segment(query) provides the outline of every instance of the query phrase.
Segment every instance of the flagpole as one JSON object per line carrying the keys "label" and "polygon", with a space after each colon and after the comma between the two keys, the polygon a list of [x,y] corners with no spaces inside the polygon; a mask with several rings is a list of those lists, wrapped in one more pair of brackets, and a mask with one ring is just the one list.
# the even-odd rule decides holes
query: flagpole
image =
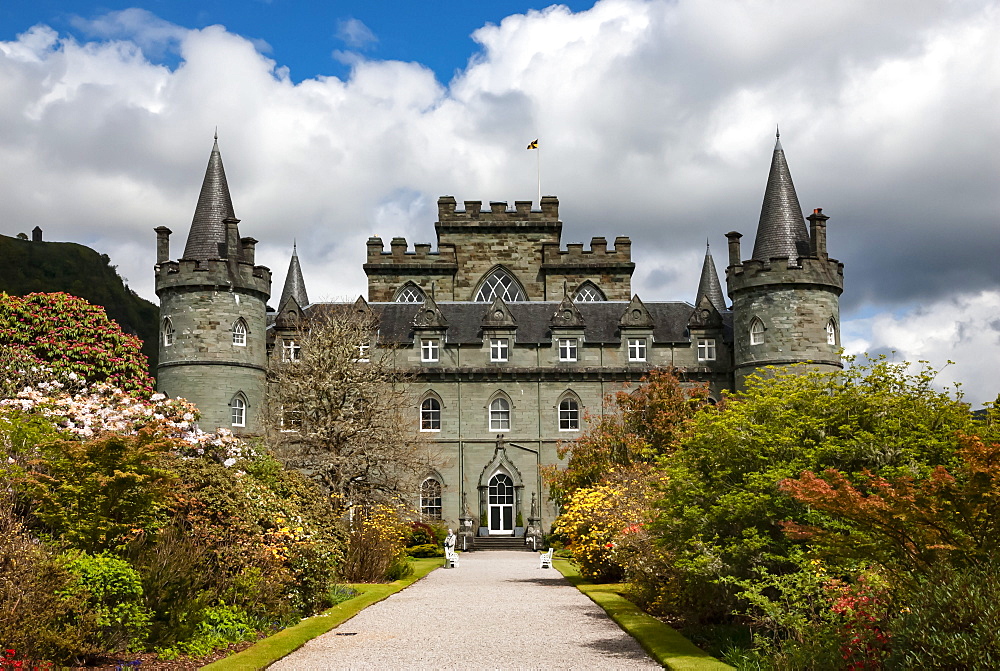
{"label": "flagpole", "polygon": [[540,147],[536,149],[537,157],[536,155],[537,177],[537,192],[538,198],[537,202],[540,209],[541,205],[541,199],[540,176]]}

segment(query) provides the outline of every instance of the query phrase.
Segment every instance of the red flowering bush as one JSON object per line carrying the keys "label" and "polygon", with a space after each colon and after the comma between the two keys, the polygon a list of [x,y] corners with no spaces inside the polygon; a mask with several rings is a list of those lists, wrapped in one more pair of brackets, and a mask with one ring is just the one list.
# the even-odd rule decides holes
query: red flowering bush
{"label": "red flowering bush", "polygon": [[140,352],[142,341],[136,336],[124,333],[118,324],[108,318],[103,308],[65,293],[36,293],[21,297],[0,294],[0,381],[6,396],[40,379],[66,381],[72,372],[92,382],[107,382],[126,391],[146,395],[152,393],[152,381],[148,374],[148,361]]}

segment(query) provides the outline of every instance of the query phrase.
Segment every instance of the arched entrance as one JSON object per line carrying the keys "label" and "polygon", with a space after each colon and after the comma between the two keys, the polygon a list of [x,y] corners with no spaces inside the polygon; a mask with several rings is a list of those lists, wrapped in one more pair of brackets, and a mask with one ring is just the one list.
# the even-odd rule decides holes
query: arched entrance
{"label": "arched entrance", "polygon": [[506,473],[498,472],[491,477],[488,488],[488,509],[489,531],[490,535],[511,535],[514,530],[514,517],[515,489],[512,479]]}

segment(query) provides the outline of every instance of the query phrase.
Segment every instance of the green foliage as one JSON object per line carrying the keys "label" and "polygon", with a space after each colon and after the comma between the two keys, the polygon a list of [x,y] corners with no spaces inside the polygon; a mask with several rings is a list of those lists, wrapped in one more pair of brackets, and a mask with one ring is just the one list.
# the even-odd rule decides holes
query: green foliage
{"label": "green foliage", "polygon": [[412,521],[410,525],[409,533],[405,542],[406,548],[428,544],[437,544],[437,538],[435,530],[429,525],[425,523],[417,521]]}
{"label": "green foliage", "polygon": [[166,522],[168,496],[176,478],[169,468],[171,443],[151,431],[142,430],[136,435],[106,434],[88,441],[58,440],[40,445],[17,489],[30,501],[31,515],[51,537],[70,543],[72,547],[91,552],[121,548],[137,534],[152,532]]}
{"label": "green foliage", "polygon": [[386,572],[384,578],[385,582],[392,582],[406,578],[412,575],[414,571],[413,566],[405,554],[395,557]]}
{"label": "green foliage", "polygon": [[443,549],[435,543],[431,543],[408,547],[406,550],[406,554],[411,557],[419,558],[438,557],[443,557],[444,553]]}
{"label": "green foliage", "polygon": [[203,657],[220,648],[224,648],[230,644],[254,639],[261,624],[239,609],[231,606],[218,605],[203,609],[198,615],[198,622],[191,637],[174,645],[156,649],[162,659],[174,659],[182,654],[197,657]]}
{"label": "green foliage", "polygon": [[137,335],[143,342],[142,352],[150,363],[149,371],[155,371],[158,345],[158,306],[141,298],[128,288],[106,255],[79,244],[59,242],[28,242],[0,235],[0,257],[6,261],[0,267],[0,291],[17,297],[33,293],[63,292],[80,297],[94,305],[102,306],[109,317],[119,324],[124,332]]}
{"label": "green foliage", "polygon": [[664,547],[675,557],[674,568],[680,590],[709,597],[716,609],[698,617],[725,618],[736,605],[733,593],[717,584],[725,576],[749,578],[759,566],[778,574],[795,569],[787,560],[792,542],[782,531],[781,521],[817,522],[821,517],[779,490],[778,483],[808,470],[839,469],[853,478],[866,469],[884,476],[916,476],[929,474],[936,465],[952,463],[958,443],[957,432],[973,430],[976,425],[965,404],[931,386],[937,372],[927,367],[912,375],[903,364],[893,364],[880,357],[863,365],[856,363],[840,373],[819,373],[793,369],[769,379],[751,378],[745,392],[694,418],[692,430],[681,449],[661,462],[667,479],[655,529]]}
{"label": "green foliage", "polygon": [[143,591],[140,577],[133,567],[126,561],[105,553],[94,555],[74,550],[65,557],[65,567],[74,578],[66,587],[58,591],[57,595],[72,600],[83,598],[86,609],[97,615],[98,636],[95,644],[103,651],[115,652],[137,648],[144,642],[149,629],[150,613],[143,603]]}
{"label": "green foliage", "polygon": [[17,381],[23,378],[30,383],[31,371],[23,369],[26,364],[51,370],[50,379],[65,381],[73,375],[80,376],[90,382],[106,382],[130,392],[147,394],[152,392],[152,381],[148,375],[148,360],[140,352],[143,342],[135,336],[124,333],[118,324],[108,319],[103,309],[84,300],[64,293],[38,293],[20,297],[0,293],[0,342],[7,351],[0,355],[0,363],[4,364],[3,378]]}

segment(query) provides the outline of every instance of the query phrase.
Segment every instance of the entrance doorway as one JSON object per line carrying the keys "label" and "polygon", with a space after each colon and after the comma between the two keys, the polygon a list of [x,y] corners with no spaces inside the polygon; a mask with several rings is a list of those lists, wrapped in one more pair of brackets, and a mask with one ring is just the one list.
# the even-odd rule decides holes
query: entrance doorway
{"label": "entrance doorway", "polygon": [[488,492],[489,498],[489,535],[511,535],[514,530],[514,504],[515,492],[512,480],[506,473],[498,472],[490,479]]}

